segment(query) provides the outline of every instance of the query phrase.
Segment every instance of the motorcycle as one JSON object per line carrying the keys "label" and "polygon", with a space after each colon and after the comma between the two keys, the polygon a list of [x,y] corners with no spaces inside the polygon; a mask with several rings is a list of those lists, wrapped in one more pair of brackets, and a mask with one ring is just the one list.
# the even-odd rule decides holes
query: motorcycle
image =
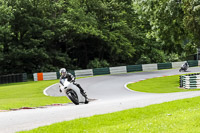
{"label": "motorcycle", "polygon": [[65,93],[68,98],[76,105],[79,105],[79,103],[83,103],[87,104],[89,102],[87,97],[82,95],[80,90],[74,83],[74,81],[70,82],[66,79],[62,79],[61,83],[62,81],[62,83],[59,84],[60,89],[60,93],[61,92]]}
{"label": "motorcycle", "polygon": [[185,65],[181,66],[181,68],[179,70],[179,72],[183,71],[186,72],[189,67],[189,65]]}

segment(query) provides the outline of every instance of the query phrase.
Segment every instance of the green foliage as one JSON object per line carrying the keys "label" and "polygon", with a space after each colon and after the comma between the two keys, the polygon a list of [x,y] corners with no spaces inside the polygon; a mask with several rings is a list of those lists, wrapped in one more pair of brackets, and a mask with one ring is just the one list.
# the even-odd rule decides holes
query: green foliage
{"label": "green foliage", "polygon": [[[95,59],[103,60],[112,66],[143,63],[170,62],[170,54],[178,55],[178,61],[184,55],[188,55],[193,54],[194,50],[199,46],[199,8],[199,2],[194,0],[177,2],[176,0],[163,0],[159,1],[151,0],[146,1],[134,0],[123,1],[121,0],[109,0],[105,1],[99,0],[61,0],[57,1],[41,0],[0,0],[0,74],[25,72],[29,73],[47,71],[53,71],[57,70],[61,67],[66,67],[69,69],[81,68],[83,69],[91,67],[91,62]],[[182,43],[187,41],[189,43]]]}
{"label": "green foliage", "polygon": [[147,33],[147,37],[149,38],[153,38],[158,42],[160,43],[160,47],[165,51],[169,53],[173,51],[177,52],[178,51],[179,52],[183,46],[182,45],[182,41],[184,40],[185,36],[185,31],[184,31],[182,22],[183,16],[183,12],[179,3],[175,0],[165,0],[157,1],[153,0],[143,1],[135,0],[135,3],[140,6],[137,7],[137,12],[140,13],[142,18],[146,17],[148,20],[151,27],[151,30]]}
{"label": "green foliage", "polygon": [[[200,20],[199,17],[200,10],[199,6],[200,2],[196,0],[183,0],[179,1],[175,0],[162,0],[158,1],[152,0],[145,1],[135,0],[134,3],[139,6],[136,6],[136,10],[142,19],[148,19],[149,23],[151,27],[151,30],[147,32],[147,38],[152,39],[152,38],[156,39],[156,41],[160,43],[160,47],[166,52],[169,54],[171,53],[175,53],[182,54],[185,50],[187,55],[194,54],[194,50],[188,50],[188,47],[192,48],[193,47],[195,49],[200,46],[200,42],[199,35],[200,34],[199,29]],[[190,43],[183,43],[184,41],[188,41]]]}
{"label": "green foliage", "polygon": [[97,58],[93,59],[95,60],[90,61],[87,67],[88,68],[98,68],[109,67],[109,63],[105,60],[100,60]]}
{"label": "green foliage", "polygon": [[186,59],[185,58],[185,53],[184,51],[181,55],[175,54],[177,53],[172,53],[165,57],[166,59],[166,61],[171,62],[176,62],[182,60]]}
{"label": "green foliage", "polygon": [[183,3],[183,8],[184,14],[185,14],[183,19],[183,23],[185,27],[188,31],[189,36],[192,41],[191,42],[195,43],[199,48],[200,46],[200,37],[199,39],[200,31],[200,27],[199,29],[200,23],[200,17],[199,19],[200,11],[200,1],[196,0],[184,0]]}

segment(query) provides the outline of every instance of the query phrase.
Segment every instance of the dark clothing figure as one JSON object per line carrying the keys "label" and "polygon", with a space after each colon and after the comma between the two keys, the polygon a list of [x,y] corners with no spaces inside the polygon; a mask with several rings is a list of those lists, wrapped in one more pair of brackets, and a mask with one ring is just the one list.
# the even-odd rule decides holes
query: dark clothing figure
{"label": "dark clothing figure", "polygon": [[75,83],[74,79],[75,80],[74,76],[70,73],[63,73],[60,77],[60,83],[63,84],[63,82],[67,77],[67,81],[72,82],[74,81]]}
{"label": "dark clothing figure", "polygon": [[181,68],[187,70],[189,66],[190,65],[186,62],[185,61]]}
{"label": "dark clothing figure", "polygon": [[179,72],[184,71],[186,71],[189,67],[189,65],[187,61],[185,61],[183,65],[182,63],[181,69],[179,69]]}

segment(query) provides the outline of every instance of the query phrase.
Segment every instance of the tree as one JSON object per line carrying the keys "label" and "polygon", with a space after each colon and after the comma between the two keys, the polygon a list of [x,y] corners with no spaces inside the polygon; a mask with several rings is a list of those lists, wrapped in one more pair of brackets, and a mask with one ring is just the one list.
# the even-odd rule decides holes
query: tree
{"label": "tree", "polygon": [[159,43],[161,48],[166,52],[168,53],[177,52],[181,52],[183,49],[183,42],[184,40],[187,36],[183,26],[182,20],[183,20],[184,13],[181,7],[181,4],[175,0],[165,0],[157,1],[153,0],[143,1],[135,0],[135,2],[138,6],[137,5],[137,10],[139,14],[143,14],[140,16],[143,18],[147,18],[151,27],[151,30],[149,31],[147,35],[148,39],[153,38],[155,38],[157,43]]}
{"label": "tree", "polygon": [[1,0],[0,1],[0,65],[1,63],[0,70],[0,74],[4,72],[5,71],[3,66],[4,64],[3,60],[4,58],[4,53],[5,55],[8,51],[9,47],[10,44],[11,46],[10,40],[11,40],[13,36],[13,31],[12,33],[11,28],[10,21],[13,19],[14,15],[13,17],[13,12],[11,7],[7,6],[7,3],[5,1]]}
{"label": "tree", "polygon": [[195,43],[196,47],[200,47],[200,27],[199,29],[200,25],[200,17],[199,19],[200,11],[200,1],[196,0],[183,0],[181,4],[182,4],[182,6],[184,13],[183,23],[185,27],[185,31],[186,29],[188,32],[188,38],[191,42]]}
{"label": "tree", "polygon": [[0,73],[12,73],[25,72],[29,73],[45,71],[56,71],[61,67],[65,67],[68,69],[82,69],[100,66],[112,66],[145,63],[151,63],[171,61],[173,57],[181,57],[177,54],[183,53],[182,50],[189,49],[190,54],[199,42],[199,22],[198,18],[199,10],[198,1],[192,0],[180,2],[176,0],[163,0],[159,1],[151,0],[146,1],[132,0],[59,0],[8,0],[6,1],[0,0],[0,52],[1,69]]}

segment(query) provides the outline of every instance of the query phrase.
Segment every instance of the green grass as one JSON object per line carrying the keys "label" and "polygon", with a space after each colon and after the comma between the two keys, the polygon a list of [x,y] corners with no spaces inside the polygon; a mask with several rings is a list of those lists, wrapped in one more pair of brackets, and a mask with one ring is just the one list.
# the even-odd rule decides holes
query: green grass
{"label": "green grass", "polygon": [[179,75],[173,75],[175,76],[170,76],[154,78],[140,81],[135,83],[128,84],[127,87],[132,90],[143,92],[156,93],[165,93],[178,92],[191,91],[200,90],[198,89],[187,89],[179,88]]}
{"label": "green grass", "polygon": [[49,81],[40,81],[36,82],[32,81],[27,82],[19,83],[6,84],[0,85],[0,110],[7,110],[15,108],[28,107],[37,107],[51,104],[56,103],[66,103],[70,101],[65,97],[56,97],[46,96],[43,94],[43,90],[47,87],[51,85],[60,82],[57,80],[51,80]]}
{"label": "green grass", "polygon": [[[147,106],[142,108],[136,108],[118,112],[101,115],[97,115],[90,117],[77,119],[53,124],[49,126],[40,127],[29,131],[26,131],[29,133],[85,133],[142,133],[196,133],[200,132],[200,105],[199,100],[200,102],[200,97],[193,98],[180,100]],[[25,131],[19,133],[25,133]]]}

